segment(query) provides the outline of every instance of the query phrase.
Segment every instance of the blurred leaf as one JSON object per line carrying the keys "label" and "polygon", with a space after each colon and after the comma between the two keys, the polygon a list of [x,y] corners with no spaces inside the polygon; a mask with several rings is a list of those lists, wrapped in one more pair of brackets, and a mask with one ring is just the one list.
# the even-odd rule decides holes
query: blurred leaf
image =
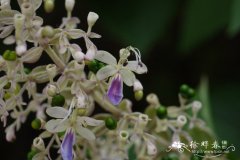
{"label": "blurred leaf", "polygon": [[201,111],[200,114],[200,115],[205,122],[206,120],[207,126],[209,126],[214,132],[214,126],[212,120],[211,108],[209,98],[210,100],[209,91],[209,87],[208,78],[204,76],[201,79],[200,84],[198,88],[198,94],[197,92],[200,101],[202,102],[202,106],[203,106]]}
{"label": "blurred leaf", "polygon": [[236,34],[240,31],[240,0],[233,0],[233,2],[231,6],[230,19],[229,25],[228,28],[228,32],[230,36],[234,36]]}
{"label": "blurred leaf", "polygon": [[220,0],[222,1],[216,0],[188,0],[187,3],[184,15],[183,20],[179,42],[179,46],[180,51],[187,52],[188,52],[213,37],[226,26],[228,22],[230,5],[231,0]]}
{"label": "blurred leaf", "polygon": [[159,37],[163,37],[166,32],[171,21],[176,13],[177,7],[180,1],[172,0],[163,0],[141,1],[128,1],[114,1],[114,5],[108,1],[94,1],[96,8],[101,16],[100,17],[105,29],[107,29],[111,34],[115,36],[118,41],[122,41],[123,45],[131,45],[136,47],[140,49],[143,54],[154,45],[154,43]]}
{"label": "blurred leaf", "polygon": [[128,150],[128,156],[129,160],[137,160],[136,152],[135,149],[135,145],[134,144],[132,145],[131,146]]}
{"label": "blurred leaf", "polygon": [[219,137],[223,140],[227,140],[229,144],[233,144],[236,148],[236,151],[232,153],[235,154],[240,158],[240,149],[239,151],[240,146],[239,142],[240,124],[240,118],[239,114],[240,106],[239,100],[240,94],[240,85],[236,83],[227,83],[229,84],[214,85],[216,86],[212,89],[211,96],[212,94],[211,102],[213,109],[213,118],[215,123],[216,131]]}

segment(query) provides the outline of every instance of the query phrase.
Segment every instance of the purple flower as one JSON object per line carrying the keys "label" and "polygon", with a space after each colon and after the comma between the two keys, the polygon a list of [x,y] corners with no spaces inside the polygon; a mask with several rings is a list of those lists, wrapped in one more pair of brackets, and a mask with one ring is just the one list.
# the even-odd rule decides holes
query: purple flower
{"label": "purple flower", "polygon": [[111,103],[115,105],[118,105],[121,101],[123,97],[123,81],[120,74],[116,74],[114,78],[112,80],[108,89],[107,95]]}
{"label": "purple flower", "polygon": [[73,147],[75,139],[75,134],[72,129],[69,129],[65,134],[65,136],[61,145],[61,153],[63,160],[72,160],[73,158]]}

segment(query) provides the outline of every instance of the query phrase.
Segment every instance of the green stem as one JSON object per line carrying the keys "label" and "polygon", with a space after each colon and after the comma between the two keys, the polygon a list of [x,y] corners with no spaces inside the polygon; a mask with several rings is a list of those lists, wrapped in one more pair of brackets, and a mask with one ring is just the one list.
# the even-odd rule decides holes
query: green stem
{"label": "green stem", "polygon": [[60,58],[50,46],[47,46],[45,49],[45,50],[49,56],[53,61],[60,69],[61,70],[63,70],[65,68],[65,64],[64,63]]}

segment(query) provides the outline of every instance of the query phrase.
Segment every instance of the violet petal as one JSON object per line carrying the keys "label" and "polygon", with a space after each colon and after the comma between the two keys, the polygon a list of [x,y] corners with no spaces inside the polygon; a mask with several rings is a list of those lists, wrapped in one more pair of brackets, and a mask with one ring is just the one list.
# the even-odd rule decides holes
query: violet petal
{"label": "violet petal", "polygon": [[116,74],[114,78],[113,78],[111,82],[108,90],[107,95],[110,101],[113,105],[118,105],[121,101],[123,97],[123,81],[120,74]]}

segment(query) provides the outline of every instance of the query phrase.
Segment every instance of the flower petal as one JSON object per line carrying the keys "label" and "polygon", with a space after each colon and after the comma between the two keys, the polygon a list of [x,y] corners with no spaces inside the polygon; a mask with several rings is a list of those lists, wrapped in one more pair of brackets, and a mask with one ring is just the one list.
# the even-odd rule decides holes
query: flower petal
{"label": "flower petal", "polygon": [[61,153],[63,160],[72,160],[73,158],[73,146],[75,142],[75,134],[72,129],[69,129],[65,134],[63,141],[61,145]]}
{"label": "flower petal", "polygon": [[126,68],[139,74],[142,74],[147,72],[148,70],[145,64],[144,63],[140,63],[137,61],[128,61],[127,65],[125,66]]}
{"label": "flower petal", "polygon": [[85,123],[90,126],[97,126],[102,125],[104,121],[100,120],[97,120],[93,118],[82,116],[84,117],[78,117],[78,120],[77,118],[78,123],[82,123],[81,124]]}
{"label": "flower petal", "polygon": [[47,128],[45,129],[52,133],[60,132],[65,131],[67,127],[66,122],[67,121],[62,121],[62,119],[58,119],[54,120],[51,120],[47,122],[45,126]]}
{"label": "flower petal", "polygon": [[90,140],[95,140],[95,136],[92,131],[88,130],[90,129],[85,128],[80,125],[77,125],[76,130],[79,135],[86,139],[92,141]]}
{"label": "flower petal", "polygon": [[117,63],[117,62],[114,56],[113,56],[108,52],[101,50],[99,50],[95,56],[95,59],[104,63],[112,65],[116,65]]}
{"label": "flower petal", "polygon": [[134,83],[136,79],[135,76],[132,71],[126,69],[122,69],[119,71],[122,77],[124,83],[128,86],[133,86]]}
{"label": "flower petal", "polygon": [[107,95],[111,103],[115,105],[118,105],[121,101],[123,97],[123,82],[120,74],[117,74],[112,80],[110,84],[109,88],[107,92]]}
{"label": "flower petal", "polygon": [[64,109],[66,108],[60,107],[49,107],[51,108],[47,108],[46,113],[50,116],[54,118],[61,118],[59,119],[64,118],[68,115],[68,110]]}
{"label": "flower petal", "polygon": [[117,74],[117,70],[114,66],[110,65],[108,65],[100,69],[97,73],[97,75],[96,75],[98,80],[102,80],[107,78],[115,74],[116,72]]}

